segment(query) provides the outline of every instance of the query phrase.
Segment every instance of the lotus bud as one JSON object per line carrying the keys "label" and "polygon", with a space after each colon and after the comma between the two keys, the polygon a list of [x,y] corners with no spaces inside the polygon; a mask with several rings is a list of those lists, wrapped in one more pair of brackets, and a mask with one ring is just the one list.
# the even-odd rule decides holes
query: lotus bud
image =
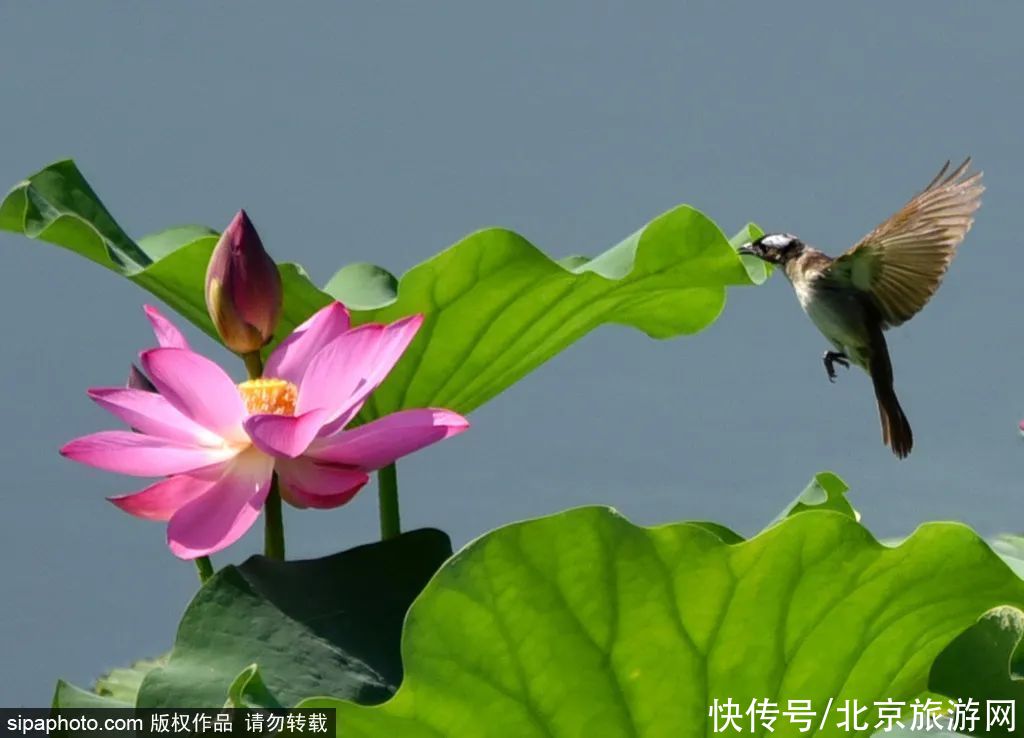
{"label": "lotus bud", "polygon": [[282,301],[282,286],[276,264],[265,251],[259,236],[244,210],[240,210],[223,233],[212,254],[207,271],[205,295],[209,314],[224,344],[231,350],[243,355],[258,351],[272,339],[279,318]]}

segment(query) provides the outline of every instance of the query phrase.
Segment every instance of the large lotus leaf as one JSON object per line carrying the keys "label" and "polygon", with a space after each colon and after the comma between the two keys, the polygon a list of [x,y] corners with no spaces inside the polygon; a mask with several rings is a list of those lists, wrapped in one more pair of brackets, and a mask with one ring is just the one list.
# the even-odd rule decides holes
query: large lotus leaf
{"label": "large lotus leaf", "polygon": [[229,700],[233,703],[292,704],[308,694],[340,691],[363,704],[381,702],[393,693],[402,678],[399,644],[402,623],[410,604],[452,551],[447,536],[437,530],[421,530],[316,560],[279,562],[256,556],[237,567],[228,565],[203,586],[185,612],[168,662],[146,673],[138,693],[138,707],[219,707]]}
{"label": "large lotus leaf", "polygon": [[[503,229],[488,229],[473,234],[406,274],[400,281],[396,300],[385,307],[360,313],[357,320],[386,322],[414,312],[428,316],[420,335],[368,404],[368,418],[408,407],[441,406],[467,412],[479,406],[595,327],[608,322],[629,325],[659,339],[696,332],[711,324],[724,307],[726,285],[751,283],[740,259],[716,225],[695,209],[682,205],[662,215],[629,238],[598,257],[570,269],[556,263],[521,236]],[[346,295],[337,290],[335,296],[346,302]]]}
{"label": "large lotus leaf", "polygon": [[[399,280],[379,267],[359,263],[340,270],[321,291],[296,264],[281,264],[285,290],[284,315],[277,335],[282,336],[334,297],[355,307],[355,322],[382,321],[421,311],[426,317],[424,326],[405,356],[364,410],[362,420],[404,407],[433,405],[468,412],[494,396],[596,326],[608,322],[627,324],[660,339],[695,332],[712,323],[724,306],[726,286],[752,284],[767,276],[763,264],[737,255],[734,246],[761,233],[749,225],[730,242],[711,220],[687,205],[666,212],[616,246],[593,259],[573,258],[557,263],[518,234],[497,228],[479,231],[414,268]],[[154,294],[207,333],[214,335],[204,304],[202,280],[217,234],[199,225],[174,228],[134,241],[120,228],[71,160],[52,165],[16,186],[0,206],[0,228],[59,245],[127,277]]]}
{"label": "large lotus leaf", "polygon": [[[846,701],[911,700],[927,691],[929,671],[937,655],[985,611],[1000,605],[1024,606],[1024,584],[968,527],[947,523],[924,525],[897,548],[884,547],[846,513],[809,510],[783,520],[750,540],[730,544],[704,527],[685,523],[652,528],[637,527],[607,508],[586,508],[499,529],[475,541],[446,564],[411,608],[403,636],[404,683],[391,701],[371,708],[322,697],[301,704],[339,708],[339,735],[450,738],[561,736],[672,738],[710,735],[709,706],[731,700],[746,709],[754,698],[787,705],[789,699],[811,699],[817,714]],[[847,735],[833,710],[816,735]],[[780,718],[773,735],[797,735],[799,725]],[[862,718],[874,721],[874,707]]]}
{"label": "large lotus leaf", "polygon": [[[929,727],[923,715],[908,711],[894,730],[880,730],[875,736],[891,738],[912,738],[923,734],[931,738],[950,738],[967,735],[1024,735],[1024,721],[1019,719],[1024,708],[1024,682],[1013,674],[1010,667],[1012,654],[1019,647],[1024,630],[1024,614],[1012,607],[1000,607],[984,614],[979,621],[962,633],[947,646],[934,662],[929,680],[933,698],[940,708]],[[1013,700],[1014,731],[998,719],[1007,715],[999,713],[1006,708],[1000,704]]]}
{"label": "large lotus leaf", "polygon": [[[63,247],[126,277],[154,294],[211,336],[217,337],[206,311],[203,287],[207,263],[217,239],[217,232],[204,226],[192,225],[174,227],[133,241],[117,223],[72,161],[64,159],[49,166],[15,186],[0,205],[0,228]],[[284,335],[332,299],[313,285],[298,265],[285,263],[279,266],[284,286],[285,300],[280,331]]]}
{"label": "large lotus leaf", "polygon": [[945,649],[934,664],[930,678],[930,686],[935,691],[967,703],[972,700],[979,708],[979,722],[969,724],[945,725],[958,731],[979,735],[993,733],[1007,734],[1006,730],[986,724],[987,709],[991,701],[1014,701],[1017,719],[1015,735],[1024,735],[1024,680],[1011,673],[1011,662],[1024,634],[1024,615],[1014,608],[1002,607],[985,614],[974,626],[964,632]]}
{"label": "large lotus leaf", "polygon": [[[1024,630],[1024,614],[1012,607],[1000,607],[984,614],[977,622],[954,639],[934,661],[929,679],[933,703],[941,706],[930,723],[922,713],[908,710],[899,724],[891,731],[880,730],[875,736],[893,738],[910,738],[924,734],[931,738],[948,738],[966,735],[1024,735],[1024,722],[1018,718],[1024,714],[1024,681],[1012,674],[1011,656],[1019,647]],[[1016,718],[1013,731],[999,719],[1007,717],[1004,702],[1015,702],[1010,715]]]}

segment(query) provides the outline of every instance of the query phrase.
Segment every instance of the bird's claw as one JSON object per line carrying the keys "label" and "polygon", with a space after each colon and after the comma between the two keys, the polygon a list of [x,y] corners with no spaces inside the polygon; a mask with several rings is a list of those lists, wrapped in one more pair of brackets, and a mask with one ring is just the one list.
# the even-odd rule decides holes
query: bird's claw
{"label": "bird's claw", "polygon": [[823,361],[829,381],[833,384],[837,377],[833,364],[838,364],[848,369],[850,365],[848,359],[845,354],[839,352],[827,351],[823,357]]}

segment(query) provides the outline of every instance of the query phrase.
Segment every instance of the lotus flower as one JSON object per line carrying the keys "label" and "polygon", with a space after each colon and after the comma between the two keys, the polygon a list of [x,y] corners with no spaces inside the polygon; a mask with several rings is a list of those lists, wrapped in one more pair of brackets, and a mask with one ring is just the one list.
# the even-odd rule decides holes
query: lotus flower
{"label": "lotus flower", "polygon": [[129,475],[164,478],[139,492],[109,499],[122,510],[140,518],[168,521],[167,540],[172,553],[187,560],[220,551],[241,537],[255,523],[270,489],[273,472],[278,473],[282,499],[299,508],[333,508],[347,503],[368,482],[368,473],[419,449],[465,430],[469,423],[461,416],[445,409],[415,409],[400,411],[346,431],[348,424],[405,351],[422,323],[422,315],[405,318],[388,325],[370,324],[352,328],[344,305],[336,302],[322,309],[285,339],[270,355],[262,378],[236,384],[216,363],[192,351],[181,332],[154,308],[145,307],[160,346],[140,354],[142,368],[157,392],[134,388],[90,389],[91,398],[134,430],[100,432],[73,440],[60,453],[83,464]]}

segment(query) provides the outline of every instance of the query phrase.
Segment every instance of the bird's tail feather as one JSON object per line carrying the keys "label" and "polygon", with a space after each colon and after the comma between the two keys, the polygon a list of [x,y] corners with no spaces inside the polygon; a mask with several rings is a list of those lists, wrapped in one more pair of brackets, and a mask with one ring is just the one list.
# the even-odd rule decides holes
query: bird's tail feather
{"label": "bird's tail feather", "polygon": [[913,444],[913,436],[910,424],[898,400],[893,387],[893,375],[891,363],[884,338],[879,330],[872,343],[869,370],[872,380],[879,410],[883,442],[890,447],[895,455],[902,459],[910,454]]}
{"label": "bird's tail feather", "polygon": [[878,402],[882,432],[882,439],[900,459],[909,455],[913,444],[913,437],[911,428],[908,420],[902,409],[894,392],[890,391],[884,394],[878,393],[876,388],[876,395]]}

